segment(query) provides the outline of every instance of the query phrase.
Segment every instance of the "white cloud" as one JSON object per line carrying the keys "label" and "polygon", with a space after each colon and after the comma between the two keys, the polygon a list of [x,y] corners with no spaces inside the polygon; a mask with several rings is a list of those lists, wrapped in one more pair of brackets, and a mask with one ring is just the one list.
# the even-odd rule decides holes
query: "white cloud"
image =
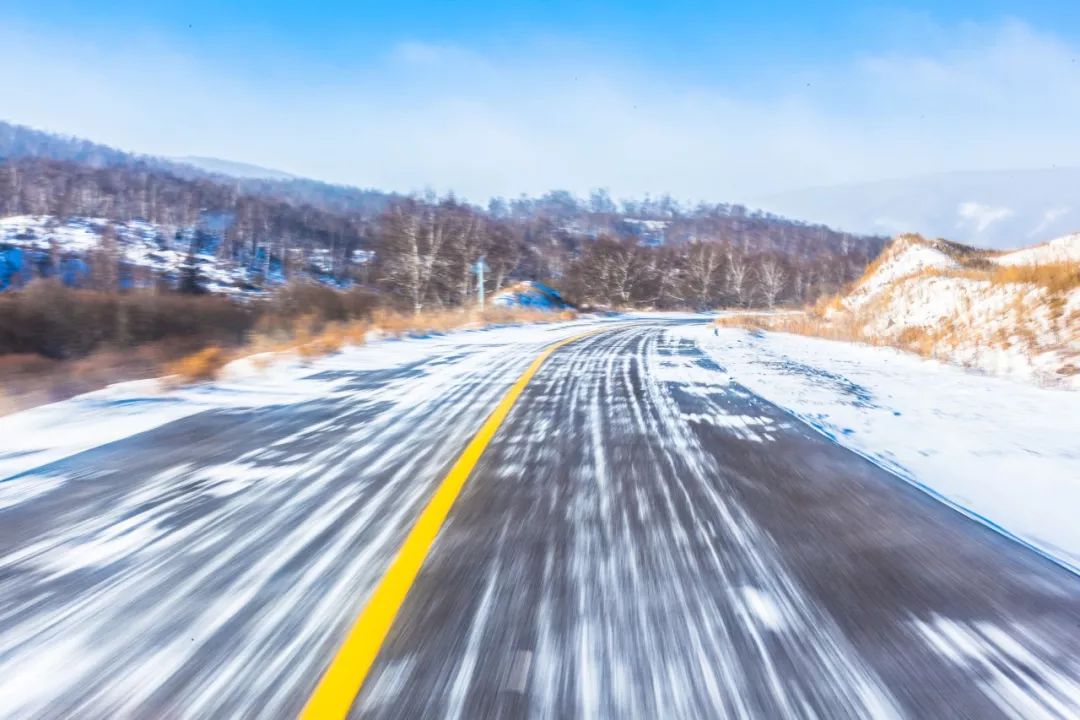
{"label": "white cloud", "polygon": [[[453,189],[473,199],[563,187],[579,192],[604,185],[618,195],[665,192],[692,199],[735,200],[791,188],[954,169],[1071,164],[1080,161],[1080,137],[1073,128],[1080,113],[1080,53],[1054,36],[1015,22],[939,30],[925,44],[912,37],[912,50],[793,70],[788,85],[756,88],[753,97],[699,78],[694,82],[572,45],[536,44],[499,55],[444,44],[413,41],[396,44],[376,63],[329,68],[286,55],[258,67],[233,67],[170,48],[158,38],[58,38],[19,29],[0,30],[4,119],[82,135],[142,152],[226,157],[335,181],[397,189]],[[738,68],[752,78],[755,68]]]}
{"label": "white cloud", "polygon": [[957,213],[960,219],[957,225],[958,229],[969,226],[973,228],[976,235],[983,233],[992,225],[1013,216],[1015,213],[1012,209],[1003,207],[995,207],[972,201],[960,203]]}
{"label": "white cloud", "polygon": [[1047,229],[1051,227],[1060,220],[1066,217],[1072,212],[1073,208],[1066,205],[1059,205],[1048,208],[1042,215],[1040,222],[1029,233],[1028,237],[1037,237]]}

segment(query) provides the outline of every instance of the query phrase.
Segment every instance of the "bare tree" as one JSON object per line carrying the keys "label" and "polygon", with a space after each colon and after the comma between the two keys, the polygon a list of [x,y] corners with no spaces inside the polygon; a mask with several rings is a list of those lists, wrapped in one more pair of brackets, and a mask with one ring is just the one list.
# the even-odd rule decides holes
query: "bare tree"
{"label": "bare tree", "polygon": [[687,251],[686,264],[686,275],[689,294],[694,300],[698,309],[705,310],[715,301],[715,288],[720,279],[723,260],[721,249],[715,242],[698,242],[692,244]]}
{"label": "bare tree", "polygon": [[767,308],[773,309],[778,298],[783,289],[786,278],[786,274],[780,263],[775,258],[762,258],[759,263],[757,269],[758,290]]}
{"label": "bare tree", "polygon": [[730,296],[734,299],[736,306],[745,307],[749,299],[748,284],[749,267],[743,254],[729,249],[727,257],[726,289]]}

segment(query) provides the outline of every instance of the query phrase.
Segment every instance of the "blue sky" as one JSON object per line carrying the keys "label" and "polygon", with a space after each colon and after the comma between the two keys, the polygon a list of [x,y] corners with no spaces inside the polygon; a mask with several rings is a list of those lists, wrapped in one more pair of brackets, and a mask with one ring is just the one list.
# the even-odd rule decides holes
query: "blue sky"
{"label": "blue sky", "polygon": [[141,152],[219,156],[334,181],[399,190],[452,189],[473,199],[564,187],[580,193],[603,186],[617,195],[670,192],[685,199],[745,200],[795,188],[935,172],[1080,164],[1080,135],[1074,129],[1080,108],[1080,3],[1055,0],[1020,2],[668,2],[663,4],[564,2],[507,3],[221,2],[0,2],[0,118],[94,139]]}

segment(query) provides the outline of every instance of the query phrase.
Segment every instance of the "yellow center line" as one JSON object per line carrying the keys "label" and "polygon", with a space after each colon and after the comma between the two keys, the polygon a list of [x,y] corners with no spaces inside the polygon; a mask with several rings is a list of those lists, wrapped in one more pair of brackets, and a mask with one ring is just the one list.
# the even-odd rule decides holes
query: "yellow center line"
{"label": "yellow center line", "polygon": [[475,465],[530,380],[552,353],[563,346],[602,331],[594,330],[549,345],[540,353],[506,393],[458,458],[438,487],[401,546],[400,550],[375,588],[366,605],[352,626],[300,715],[303,720],[320,720],[346,717],[367,676],[408,592],[420,570],[443,523]]}

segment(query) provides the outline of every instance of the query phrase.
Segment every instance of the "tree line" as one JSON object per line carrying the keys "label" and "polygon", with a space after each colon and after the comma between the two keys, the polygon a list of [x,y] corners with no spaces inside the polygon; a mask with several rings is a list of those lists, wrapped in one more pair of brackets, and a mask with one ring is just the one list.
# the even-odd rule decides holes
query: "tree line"
{"label": "tree line", "polygon": [[[240,185],[210,176],[185,176],[140,160],[89,163],[35,156],[0,159],[0,215],[20,214],[93,217],[120,222],[140,219],[157,225],[164,236],[195,227],[219,259],[255,269],[278,265],[289,280],[307,276],[318,257],[324,274],[344,284],[376,289],[391,305],[416,310],[465,304],[476,295],[475,263],[483,257],[489,269],[484,288],[489,293],[514,280],[538,280],[560,287],[571,301],[588,306],[691,308],[805,303],[835,290],[859,276],[884,245],[884,238],[857,236],[727,204],[685,206],[666,196],[616,202],[602,190],[582,199],[558,190],[537,198],[494,199],[484,208],[447,196],[385,196],[378,202],[334,208],[326,202],[309,203],[310,185],[300,194],[289,194],[286,181],[273,192],[247,192]],[[99,265],[115,253],[116,237],[102,232],[102,246],[94,261]]]}

